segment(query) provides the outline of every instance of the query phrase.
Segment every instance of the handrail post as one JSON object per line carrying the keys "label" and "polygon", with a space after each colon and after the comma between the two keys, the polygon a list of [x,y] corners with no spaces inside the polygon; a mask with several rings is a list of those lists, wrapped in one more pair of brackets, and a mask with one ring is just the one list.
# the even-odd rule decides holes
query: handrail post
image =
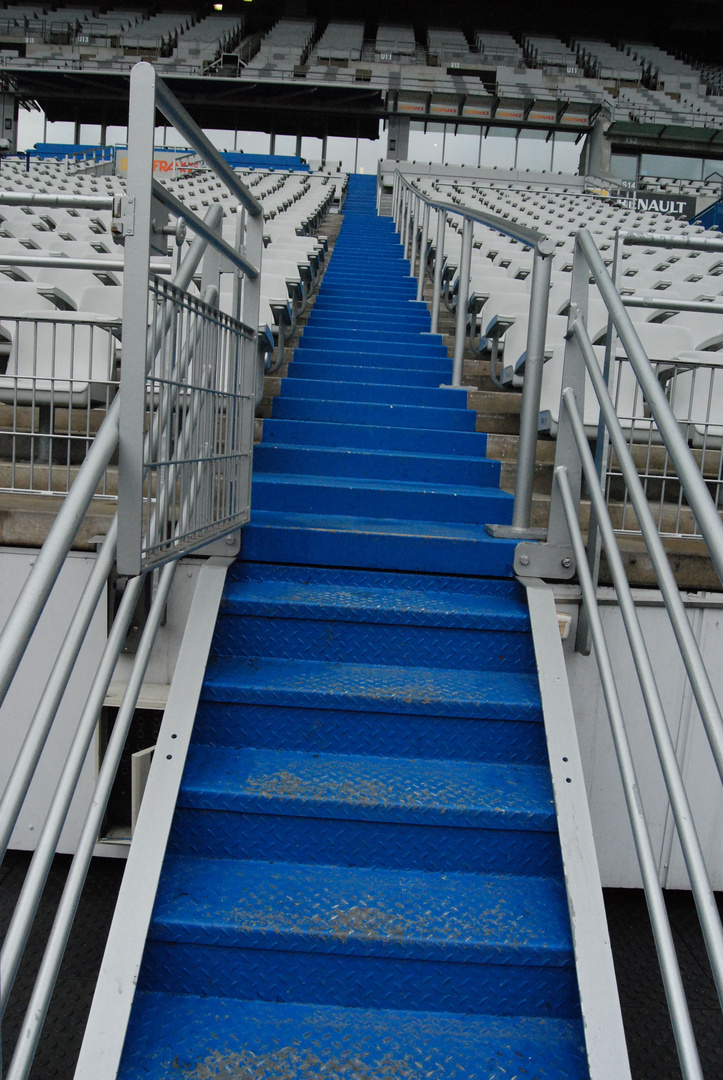
{"label": "handrail post", "polygon": [[404,243],[404,258],[408,258],[409,254],[410,238],[411,234],[412,196],[411,192],[408,188],[406,192],[404,222],[403,245]]}
{"label": "handrail post", "polygon": [[[471,256],[473,236],[473,221],[465,216],[463,224],[461,254],[458,280],[455,337],[452,386],[456,388],[461,387],[467,326],[467,311],[469,291]],[[543,332],[543,349],[544,347],[544,330]]]}
{"label": "handrail post", "polygon": [[400,206],[399,225],[400,243],[404,246],[405,238],[405,229],[407,210],[407,195],[408,195],[406,187],[403,186],[400,194]]}
{"label": "handrail post", "polygon": [[552,258],[555,248],[554,242],[548,238],[543,238],[536,245],[533,264],[524,381],[522,398],[512,527],[517,530],[529,529],[530,523],[538,431],[539,415]]}
{"label": "handrail post", "polygon": [[431,333],[437,333],[440,302],[441,296],[441,284],[444,259],[444,245],[446,218],[446,211],[438,209],[435,255],[431,320]]}
{"label": "handrail post", "polygon": [[413,205],[414,211],[412,217],[411,254],[410,255],[410,277],[414,277],[417,253],[419,228],[418,223],[419,210],[420,200],[418,196],[414,198]]}
{"label": "handrail post", "polygon": [[423,216],[420,245],[418,278],[416,299],[419,303],[423,298],[424,280],[426,268],[426,256],[429,227],[430,213],[430,204],[425,201]]}

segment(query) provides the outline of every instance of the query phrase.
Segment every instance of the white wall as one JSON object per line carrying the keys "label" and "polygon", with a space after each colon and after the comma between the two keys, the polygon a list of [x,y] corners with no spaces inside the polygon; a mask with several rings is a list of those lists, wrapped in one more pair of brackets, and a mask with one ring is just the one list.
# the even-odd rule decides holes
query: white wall
{"label": "white wall", "polygon": [[[91,570],[95,556],[73,552],[61,569],[57,584],[43,613],[12,685],[0,711],[0,790],[4,789],[76,606]],[[106,599],[104,590],[49,738],[11,840],[11,848],[34,850],[78,720],[84,705],[88,688],[106,641]],[[0,626],[4,624],[38,554],[30,549],[3,549],[0,565]],[[72,852],[78,839],[95,780],[97,765],[97,743],[94,736],[85,762],[76,794],[58,846],[60,852]]]}
{"label": "white wall", "polygon": [[[639,609],[641,623],[670,730],[691,803],[692,811],[714,888],[723,889],[723,790],[667,617],[658,593],[646,590],[647,601]],[[573,630],[564,647],[603,885],[614,887],[642,887],[615,754],[594,655],[586,657],[573,651],[577,607],[558,603],[558,609],[573,613]],[[619,608],[611,602],[600,609],[637,771],[641,799],[645,809],[662,885],[674,889],[688,889],[689,884],[643,701],[630,656]],[[723,596],[698,593],[687,609],[719,701],[723,703]]]}

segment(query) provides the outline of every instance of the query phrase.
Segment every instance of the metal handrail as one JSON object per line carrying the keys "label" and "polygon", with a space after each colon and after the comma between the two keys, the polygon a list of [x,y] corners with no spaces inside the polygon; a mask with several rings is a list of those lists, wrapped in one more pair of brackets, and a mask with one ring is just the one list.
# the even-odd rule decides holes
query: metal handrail
{"label": "metal handrail", "polygon": [[470,268],[474,224],[481,224],[534,249],[526,354],[525,381],[522,399],[512,526],[497,529],[497,535],[523,536],[529,532],[530,525],[547,316],[550,278],[555,245],[550,239],[535,230],[496,215],[430,197],[421,192],[396,168],[394,175],[393,202],[393,218],[400,232],[406,255],[411,248],[410,276],[415,276],[417,245],[416,240],[420,219],[423,224],[419,253],[417,300],[421,299],[423,276],[425,269],[430,209],[438,212],[434,265],[431,330],[437,332],[444,259],[445,222],[448,214],[458,215],[463,221],[462,245],[458,278],[452,387],[461,388],[468,312]]}
{"label": "metal handrail", "polygon": [[[28,1075],[101,823],[181,551],[170,545],[118,715],[97,779],[95,789],[8,1073],[9,1080],[23,1080]],[[0,954],[0,1019],[5,1011],[52,860],[147,571],[145,567],[126,587],[83,709]],[[4,699],[101,477],[118,445],[122,428],[121,406],[124,382],[114,398],[0,636],[0,704]],[[119,514],[114,515],[39,702],[0,803],[0,860],[4,855],[117,551]],[[193,220],[197,234],[169,287],[182,296],[210,249],[230,258],[236,267],[247,269],[252,288],[244,291],[240,321],[224,319],[255,346],[258,301],[255,264],[220,240],[221,205],[213,203],[203,221]],[[170,332],[172,300],[161,305],[150,327],[142,329],[144,348],[143,380]],[[188,458],[190,441],[202,415],[195,402],[185,410],[183,429],[168,459],[169,483],[175,486],[176,468]],[[201,334],[191,334],[174,363],[173,380],[160,393],[171,396],[180,394]],[[186,517],[185,505],[203,498],[200,488],[204,481],[203,461],[198,463],[185,489],[180,518]],[[148,452],[165,443],[164,427],[170,415],[155,413],[144,440]],[[218,291],[204,262],[203,302],[193,301],[200,314],[213,313]],[[211,369],[205,367],[193,377],[194,392],[212,376]],[[260,204],[250,196],[246,200],[249,217]],[[153,515],[165,514],[162,496]],[[147,259],[145,281],[153,264]]]}
{"label": "metal handrail", "polygon": [[524,545],[525,558],[518,572],[537,576],[547,560],[544,549],[565,530],[568,549],[576,562],[584,603],[584,623],[591,635],[608,712],[683,1075],[689,1080],[702,1074],[651,846],[618,692],[597,606],[592,538],[586,551],[578,519],[582,474],[587,483],[596,530],[606,554],[695,901],[719,999],[723,1006],[723,931],[666,716],[612,524],[598,466],[589,446],[582,415],[587,372],[600,407],[600,432],[610,439],[635,510],[719,774],[723,780],[723,717],[661,541],[608,387],[608,366],[601,368],[584,322],[590,277],[598,288],[662,438],[694,510],[716,568],[723,553],[723,524],[645,351],[590,235],[583,229],[577,236],[568,338],[566,345],[548,543],[532,553],[533,545]]}

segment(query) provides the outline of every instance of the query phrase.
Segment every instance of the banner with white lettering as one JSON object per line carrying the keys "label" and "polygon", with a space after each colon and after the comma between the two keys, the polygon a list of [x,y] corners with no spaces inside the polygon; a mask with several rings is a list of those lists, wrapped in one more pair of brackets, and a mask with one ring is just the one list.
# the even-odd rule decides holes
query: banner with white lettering
{"label": "banner with white lettering", "polygon": [[696,197],[676,194],[668,192],[656,192],[627,189],[621,192],[619,197],[626,207],[639,213],[653,213],[662,216],[671,216],[690,220],[696,215]]}

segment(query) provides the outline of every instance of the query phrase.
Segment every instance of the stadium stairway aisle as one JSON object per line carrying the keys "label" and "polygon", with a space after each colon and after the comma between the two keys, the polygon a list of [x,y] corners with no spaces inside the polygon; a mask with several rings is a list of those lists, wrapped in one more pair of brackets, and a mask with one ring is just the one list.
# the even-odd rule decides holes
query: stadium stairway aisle
{"label": "stadium stairway aisle", "polygon": [[244,530],[242,559],[230,571],[167,854],[119,1076],[126,1078],[312,1078],[576,1078],[588,1075],[577,985],[533,650],[524,595],[512,576],[513,542],[486,537],[484,522],[510,520],[511,498],[497,489],[499,465],[485,458],[485,435],[476,434],[464,391],[440,389],[452,367],[416,291],[391,221],[375,215],[374,178],[351,177],[342,229],[309,322],[255,458],[252,523]]}

